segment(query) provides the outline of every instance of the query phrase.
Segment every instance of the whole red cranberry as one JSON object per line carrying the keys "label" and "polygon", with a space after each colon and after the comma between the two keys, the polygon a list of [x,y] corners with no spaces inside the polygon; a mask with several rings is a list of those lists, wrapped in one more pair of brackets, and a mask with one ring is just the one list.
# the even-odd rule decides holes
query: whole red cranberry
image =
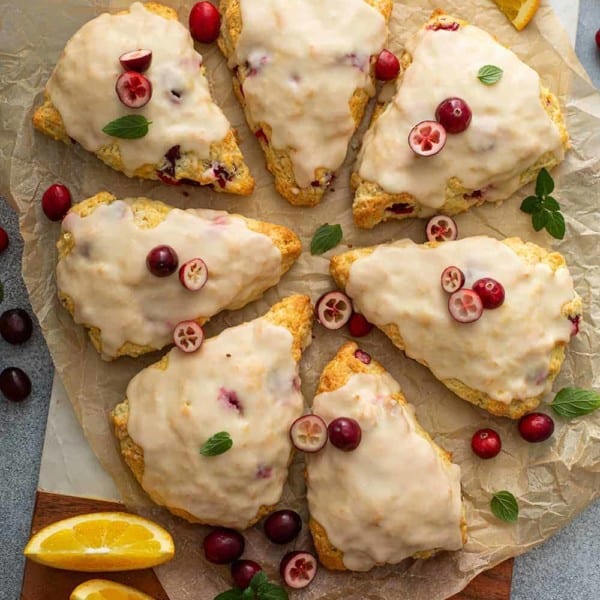
{"label": "whole red cranberry", "polygon": [[219,10],[211,3],[207,1],[202,1],[195,4],[190,11],[189,20],[189,27],[192,37],[197,41],[203,43],[212,43],[218,38],[221,24],[221,16]]}
{"label": "whole red cranberry", "polygon": [[553,434],[555,426],[551,417],[543,413],[534,412],[526,415],[521,418],[518,425],[520,435],[527,441],[533,443],[537,443],[545,441]]}
{"label": "whole red cranberry", "polygon": [[334,446],[346,452],[355,450],[360,444],[362,436],[361,427],[357,421],[348,417],[340,417],[333,420],[328,426],[329,440]]}
{"label": "whole red cranberry", "polygon": [[490,459],[498,455],[501,449],[502,445],[500,436],[495,430],[487,428],[476,431],[473,436],[471,442],[471,446],[474,453],[482,459]]}
{"label": "whole red cranberry", "polygon": [[52,221],[61,221],[67,213],[71,207],[72,203],[71,195],[69,189],[65,186],[61,184],[53,184],[45,191],[42,197],[42,208],[47,218]]}
{"label": "whole red cranberry", "polygon": [[348,329],[350,334],[354,337],[362,337],[368,334],[373,329],[373,325],[360,313],[353,313],[348,323]]}
{"label": "whole red cranberry", "polygon": [[32,387],[31,382],[27,374],[19,368],[15,367],[9,367],[0,372],[0,391],[9,401],[19,402],[25,399],[30,395]]}
{"label": "whole red cranberry", "polygon": [[1,226],[0,228],[0,252],[3,252],[8,247],[9,243],[9,238],[7,233]]}
{"label": "whole red cranberry", "polygon": [[245,559],[243,560],[236,560],[231,566],[231,572],[233,580],[236,586],[242,589],[246,589],[249,585],[256,573],[262,571],[262,567],[254,561]]}
{"label": "whole red cranberry", "polygon": [[375,77],[381,81],[390,81],[396,78],[400,71],[400,64],[398,58],[393,53],[386,49],[382,50],[377,59],[375,66]]}
{"label": "whole red cranberry", "polygon": [[595,37],[596,44],[597,46],[599,50],[600,48],[600,29],[596,32]]}
{"label": "whole red cranberry", "polygon": [[221,527],[214,530],[205,537],[203,542],[203,546],[206,559],[211,562],[217,564],[228,564],[238,559],[243,553],[245,546],[245,538],[238,532],[231,529]]}

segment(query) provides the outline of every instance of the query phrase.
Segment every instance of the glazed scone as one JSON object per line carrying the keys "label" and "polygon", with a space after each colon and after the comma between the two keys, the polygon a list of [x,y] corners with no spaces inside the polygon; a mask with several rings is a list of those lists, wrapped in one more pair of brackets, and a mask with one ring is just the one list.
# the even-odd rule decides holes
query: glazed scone
{"label": "glazed scone", "polygon": [[[393,98],[389,103],[378,105],[360,151],[351,182],[355,192],[353,212],[356,225],[369,229],[382,221],[412,217],[427,217],[436,213],[457,214],[480,204],[505,200],[524,185],[534,180],[541,168],[551,169],[563,160],[565,151],[569,146],[569,138],[557,98],[541,84],[539,75],[486,32],[461,20],[436,11],[428,22],[407,44],[401,62],[404,68]],[[409,147],[408,136],[414,126],[425,120],[436,120],[436,107],[448,97],[459,97],[467,103],[472,113],[471,123],[463,133],[448,134],[445,146],[434,156],[418,156]],[[478,79],[479,70],[488,64],[503,69],[501,80],[487,86]]]}
{"label": "glazed scone", "polygon": [[[91,341],[104,358],[112,359],[122,355],[136,356],[159,349],[172,342],[173,328],[183,320],[195,320],[201,325],[222,310],[237,309],[258,298],[269,288],[276,284],[301,253],[301,243],[292,231],[284,227],[218,211],[198,209],[181,210],[147,198],[118,199],[110,193],[102,192],[72,207],[62,223],[62,234],[58,242],[57,285],[61,301],[76,321],[89,329]],[[172,247],[178,257],[179,267],[193,258],[202,258],[208,270],[208,280],[200,291],[190,291],[183,286],[176,272],[166,278],[152,275],[145,262],[151,249],[164,245]]]}
{"label": "glazed scone", "polygon": [[[186,183],[211,186],[214,190],[246,195],[252,193],[254,184],[228,120],[212,99],[201,55],[196,52],[189,32],[177,19],[176,10],[154,2],[143,4],[136,2],[126,11],[111,15],[106,13],[85,24],[68,42],[46,86],[44,103],[34,112],[33,123],[37,129],[59,141],[69,144],[77,142],[109,166],[131,177],[159,180],[169,184]],[[152,50],[152,63],[144,74],[152,85],[152,95],[148,103],[140,108],[129,108],[120,101],[115,88],[117,79],[125,71],[118,60],[121,54],[142,48]],[[124,139],[111,136],[102,131],[106,124],[127,115],[141,115],[151,122],[146,135],[137,139]]]}
{"label": "glazed scone", "polygon": [[375,566],[386,564],[396,564],[409,557],[428,558],[440,550],[459,550],[466,540],[466,524],[461,499],[460,468],[451,462],[451,455],[437,446],[416,420],[413,407],[408,404],[398,384],[386,370],[353,342],[342,345],[335,358],[323,369],[312,410],[328,423],[341,416],[357,419],[362,431],[361,444],[353,451],[343,452],[329,443],[319,452],[307,455],[307,497],[311,516],[310,528],[320,561],[329,569],[365,571]]}
{"label": "glazed scone", "polygon": [[[483,235],[451,242],[418,244],[408,240],[348,252],[332,258],[329,270],[337,283],[352,298],[355,308],[379,328],[407,355],[429,368],[435,377],[460,397],[496,415],[517,418],[537,407],[560,370],[571,335],[577,331],[582,310],[581,299],[574,290],[572,278],[562,256],[516,238],[500,241]],[[485,309],[476,322],[458,323],[449,312],[449,295],[441,287],[441,273],[449,266],[458,267],[465,275],[464,289],[469,289],[479,279],[489,277],[503,285],[505,296],[503,304],[495,309]]]}
{"label": "glazed scone", "polygon": [[235,92],[245,112],[249,126],[258,139],[265,154],[267,167],[274,176],[276,190],[292,204],[312,206],[317,204],[331,185],[336,171],[343,163],[351,137],[361,121],[368,101],[374,92],[372,58],[383,49],[387,35],[387,25],[393,5],[391,0],[244,0],[222,0],[220,4],[223,20],[219,44],[234,74],[233,81]]}
{"label": "glazed scone", "polygon": [[[290,424],[302,413],[303,405],[298,368],[301,353],[311,342],[312,308],[308,297],[298,295],[285,298],[261,318],[225,330],[217,336],[205,341],[197,352],[188,355],[175,347],[158,362],[140,372],[128,385],[126,400],[114,409],[112,419],[123,457],[142,487],[156,503],[167,507],[171,512],[192,522],[245,529],[267,514],[280,499],[292,450],[289,435]],[[204,456],[199,452],[204,443],[217,432],[228,432],[233,442],[231,449],[220,455]]]}

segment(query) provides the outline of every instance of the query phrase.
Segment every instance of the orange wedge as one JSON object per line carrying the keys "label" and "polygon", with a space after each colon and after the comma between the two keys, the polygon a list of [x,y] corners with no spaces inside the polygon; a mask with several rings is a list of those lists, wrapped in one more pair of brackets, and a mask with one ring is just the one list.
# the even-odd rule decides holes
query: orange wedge
{"label": "orange wedge", "polygon": [[170,534],[157,524],[132,514],[115,512],[106,512],[81,515],[60,521],[46,527],[37,533],[31,538],[24,551],[25,556],[38,563],[55,568],[87,572],[132,570],[152,567],[170,560],[174,554],[174,545]]}
{"label": "orange wedge", "polygon": [[70,596],[70,600],[154,600],[153,598],[133,588],[107,580],[95,579],[84,582],[74,589]]}
{"label": "orange wedge", "polygon": [[531,20],[540,6],[540,0],[494,0],[498,7],[502,11],[517,30],[522,30]]}

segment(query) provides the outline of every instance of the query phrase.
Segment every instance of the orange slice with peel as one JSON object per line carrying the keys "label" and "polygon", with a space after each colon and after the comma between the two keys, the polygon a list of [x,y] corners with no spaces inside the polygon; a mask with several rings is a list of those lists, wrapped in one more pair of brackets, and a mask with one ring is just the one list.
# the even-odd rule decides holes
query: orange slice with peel
{"label": "orange slice with peel", "polygon": [[538,9],[540,4],[540,0],[493,0],[499,8],[507,17],[516,29],[520,31],[530,22]]}
{"label": "orange slice with peel", "polygon": [[59,521],[44,528],[31,538],[24,551],[26,557],[41,564],[55,568],[86,572],[134,570],[156,566],[170,560],[174,554],[174,546],[172,538],[166,530],[151,521],[132,514],[116,512],[86,514]]}
{"label": "orange slice with peel", "polygon": [[108,580],[94,579],[83,583],[73,590],[70,596],[70,600],[154,600],[153,598],[131,587],[123,585]]}

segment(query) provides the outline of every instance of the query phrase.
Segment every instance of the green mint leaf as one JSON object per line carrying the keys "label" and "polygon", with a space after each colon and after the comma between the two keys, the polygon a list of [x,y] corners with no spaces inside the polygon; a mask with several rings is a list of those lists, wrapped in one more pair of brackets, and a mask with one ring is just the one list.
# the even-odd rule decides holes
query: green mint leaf
{"label": "green mint leaf", "polygon": [[219,455],[225,453],[233,446],[233,442],[229,433],[224,431],[215,434],[208,439],[202,446],[200,450],[200,454],[207,457]]}
{"label": "green mint leaf", "polygon": [[486,85],[492,85],[498,82],[502,77],[503,73],[502,69],[494,65],[485,65],[479,69],[477,76],[482,83]]}
{"label": "green mint leaf", "polygon": [[543,229],[546,225],[548,221],[550,213],[544,209],[540,209],[540,210],[532,215],[532,223],[535,231],[539,231]]}
{"label": "green mint leaf", "polygon": [[516,522],[518,518],[519,509],[517,501],[513,494],[508,491],[501,491],[494,494],[494,495],[491,501],[491,509],[494,515],[499,519],[506,522]]}
{"label": "green mint leaf", "polygon": [[213,600],[243,600],[242,590],[238,588],[233,588],[221,593],[216,596]]}
{"label": "green mint leaf", "polygon": [[326,223],[318,228],[315,233],[311,242],[311,255],[319,255],[324,253],[338,245],[342,239],[343,233],[341,226],[338,224],[334,225],[330,225]]}
{"label": "green mint leaf", "polygon": [[541,202],[541,205],[546,209],[553,212],[557,212],[560,211],[560,205],[557,200],[550,196],[545,196]]}
{"label": "green mint leaf", "polygon": [[242,595],[242,600],[255,600],[256,598],[256,593],[254,589],[250,586],[249,586],[243,590]]}
{"label": "green mint leaf", "polygon": [[562,240],[565,237],[566,227],[563,215],[559,212],[547,212],[546,214],[548,215],[545,226],[548,233],[554,237],[554,238]]}
{"label": "green mint leaf", "polygon": [[252,578],[250,582],[249,587],[255,590],[259,590],[260,587],[268,583],[268,578],[264,571],[258,571]]}
{"label": "green mint leaf", "polygon": [[541,206],[541,200],[536,196],[530,196],[525,198],[522,203],[520,207],[521,211],[522,211],[528,214],[532,214],[538,212]]}
{"label": "green mint leaf", "polygon": [[567,418],[571,418],[586,415],[600,408],[600,393],[591,390],[569,387],[571,388],[564,388],[559,391],[550,405],[557,414]]}
{"label": "green mint leaf", "polygon": [[259,589],[258,596],[258,600],[288,600],[288,595],[284,588],[278,585],[271,583],[266,583]]}
{"label": "green mint leaf", "polygon": [[148,132],[149,126],[151,122],[141,115],[126,115],[108,123],[102,130],[105,134],[115,137],[125,139],[136,139],[144,137]]}
{"label": "green mint leaf", "polygon": [[547,196],[551,194],[555,187],[554,181],[547,169],[543,168],[539,171],[536,181],[535,194],[539,197],[543,197]]}

